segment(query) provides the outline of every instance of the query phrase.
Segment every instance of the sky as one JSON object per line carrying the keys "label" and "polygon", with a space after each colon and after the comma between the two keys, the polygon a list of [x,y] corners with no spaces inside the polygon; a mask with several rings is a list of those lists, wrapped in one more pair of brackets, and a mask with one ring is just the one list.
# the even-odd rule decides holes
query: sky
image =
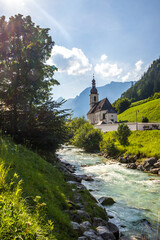
{"label": "sky", "polygon": [[86,88],[91,86],[91,82],[94,74],[97,86],[102,86],[113,81],[125,82],[126,81],[136,81],[140,79],[144,72],[146,72],[151,63],[160,56],[160,0],[69,0],[0,0],[0,16],[4,15],[8,19],[9,17],[19,13],[25,16],[30,15],[34,23],[44,28],[50,28],[50,34],[55,43],[51,56],[47,63],[58,67],[58,72],[53,76],[59,81],[60,85],[53,88],[53,97],[55,100],[62,96],[64,99],[73,98]]}

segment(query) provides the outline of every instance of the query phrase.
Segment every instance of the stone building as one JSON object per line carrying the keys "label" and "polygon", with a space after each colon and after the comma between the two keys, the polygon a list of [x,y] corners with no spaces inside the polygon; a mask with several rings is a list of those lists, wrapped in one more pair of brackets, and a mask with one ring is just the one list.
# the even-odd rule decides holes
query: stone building
{"label": "stone building", "polygon": [[104,100],[99,101],[99,95],[97,90],[95,80],[93,75],[92,86],[90,93],[90,109],[88,113],[87,114],[87,120],[92,124],[98,124],[98,125],[102,124],[113,123],[117,122],[117,112],[116,112],[107,98],[102,99]]}

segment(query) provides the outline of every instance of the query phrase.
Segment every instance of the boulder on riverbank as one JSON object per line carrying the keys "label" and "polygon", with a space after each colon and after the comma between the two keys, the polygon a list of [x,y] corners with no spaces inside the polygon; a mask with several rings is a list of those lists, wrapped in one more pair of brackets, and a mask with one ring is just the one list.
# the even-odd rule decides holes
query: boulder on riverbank
{"label": "boulder on riverbank", "polygon": [[157,174],[160,175],[160,160],[159,160],[155,157],[148,158],[143,161],[143,162],[138,164],[137,162],[136,164],[136,160],[138,160],[138,158],[135,154],[135,156],[127,155],[126,156],[122,156],[119,158],[119,162],[128,164],[126,166],[126,167],[131,169],[135,169],[146,172],[149,172],[153,174]]}
{"label": "boulder on riverbank", "polygon": [[159,174],[160,168],[160,159],[159,161],[156,157],[152,157],[147,159],[143,162],[144,163],[138,165],[137,168],[139,170],[152,173],[153,174]]}
{"label": "boulder on riverbank", "polygon": [[129,155],[124,155],[120,156],[118,160],[120,161],[118,162],[125,163],[135,163],[138,158],[137,155],[131,156],[133,155],[127,154]]}

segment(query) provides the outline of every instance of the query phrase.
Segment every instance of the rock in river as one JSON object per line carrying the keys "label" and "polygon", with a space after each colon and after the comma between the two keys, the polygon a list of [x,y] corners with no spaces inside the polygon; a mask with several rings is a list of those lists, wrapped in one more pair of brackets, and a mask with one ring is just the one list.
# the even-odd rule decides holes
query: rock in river
{"label": "rock in river", "polygon": [[101,197],[99,200],[100,203],[105,206],[106,205],[111,205],[115,203],[114,199],[110,197]]}

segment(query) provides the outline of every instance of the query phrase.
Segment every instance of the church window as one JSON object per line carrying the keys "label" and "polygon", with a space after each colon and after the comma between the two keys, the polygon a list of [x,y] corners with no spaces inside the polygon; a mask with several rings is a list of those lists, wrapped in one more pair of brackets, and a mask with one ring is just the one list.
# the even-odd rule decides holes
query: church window
{"label": "church window", "polygon": [[96,102],[96,96],[94,96],[94,102]]}
{"label": "church window", "polygon": [[103,114],[103,119],[105,119],[105,114]]}

